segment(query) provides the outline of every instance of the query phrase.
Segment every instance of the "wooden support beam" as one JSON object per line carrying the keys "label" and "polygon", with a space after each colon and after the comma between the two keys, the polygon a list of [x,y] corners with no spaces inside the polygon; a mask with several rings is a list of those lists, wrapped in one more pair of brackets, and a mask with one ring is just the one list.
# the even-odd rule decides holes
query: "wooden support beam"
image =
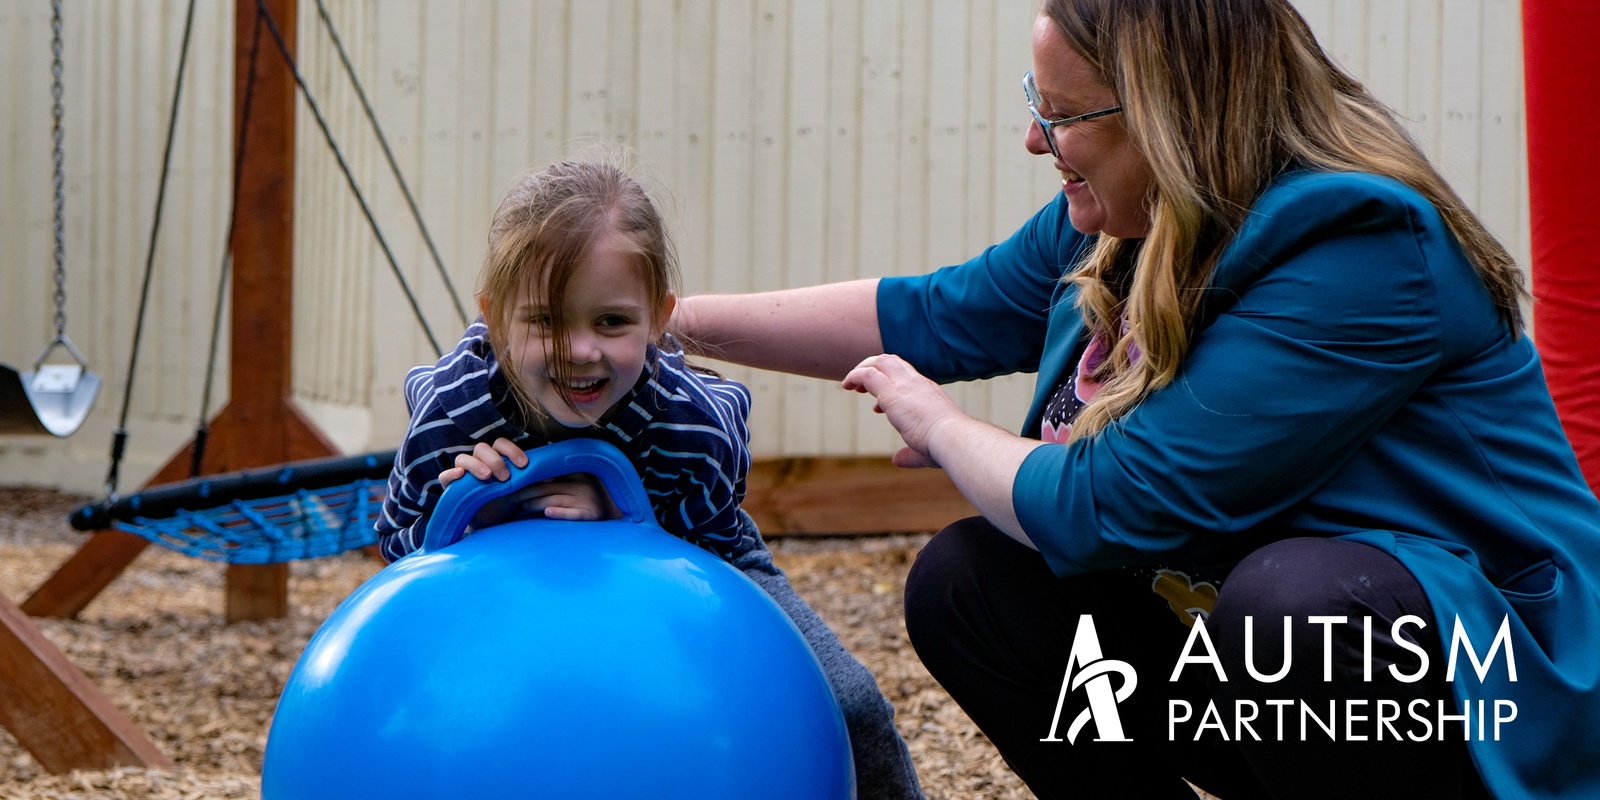
{"label": "wooden support beam", "polygon": [[137,536],[108,528],[95,533],[23,602],[20,609],[29,615],[41,617],[73,618],[78,614],[131,564],[148,545],[147,541]]}
{"label": "wooden support beam", "polygon": [[[245,158],[237,189],[238,211],[230,244],[233,271],[231,333],[230,413],[235,424],[223,447],[234,470],[293,461],[293,441],[302,431],[289,428],[305,421],[295,410],[292,398],[292,329],[296,83],[270,32],[263,29],[253,88],[250,84],[250,45],[260,21],[257,0],[235,0],[235,136],[245,127]],[[227,616],[229,621],[283,616],[287,611],[287,571],[270,566],[235,566],[228,567]],[[265,0],[264,4],[283,37],[290,56],[296,52],[297,0]],[[248,118],[243,105],[248,89],[253,93]],[[331,447],[310,457],[338,453]]]}
{"label": "wooden support beam", "polygon": [[908,470],[894,467],[886,456],[874,457],[799,457],[755,460],[748,478],[745,508],[765,534],[868,534],[936,531],[959,518],[978,515],[976,510],[959,492],[941,469]]}
{"label": "wooden support beam", "polygon": [[[75,617],[137,558],[149,544],[138,536],[111,529],[98,531],[33,592],[19,607],[31,616],[69,618]],[[147,483],[146,487],[184,480],[189,477],[193,448],[192,443],[179,450]],[[212,423],[213,432],[225,432],[229,424],[220,418]],[[207,458],[206,465],[213,464],[212,458]]]}
{"label": "wooden support beam", "polygon": [[59,774],[76,768],[102,769],[120,765],[174,770],[174,763],[60,651],[11,600],[0,596],[0,722],[46,771]]}
{"label": "wooden support beam", "polygon": [[[340,454],[338,450],[302,412],[292,400],[285,400],[279,427],[273,429],[281,438],[271,460],[262,460],[251,449],[262,438],[246,436],[241,425],[232,426],[236,439],[229,449],[235,460],[216,472],[228,472]],[[289,610],[288,583],[289,567],[287,563],[259,565],[228,565],[226,572],[226,617],[229,622],[285,617]]]}
{"label": "wooden support beam", "polygon": [[289,567],[287,563],[257,565],[229,564],[226,570],[226,614],[229,622],[247,620],[280,618],[287,615],[289,603],[287,588]]}

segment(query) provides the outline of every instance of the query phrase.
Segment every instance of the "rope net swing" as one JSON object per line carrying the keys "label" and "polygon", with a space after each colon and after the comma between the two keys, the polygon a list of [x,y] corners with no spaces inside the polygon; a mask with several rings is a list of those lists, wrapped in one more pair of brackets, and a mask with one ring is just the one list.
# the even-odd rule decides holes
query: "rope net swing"
{"label": "rope net swing", "polygon": [[193,558],[237,564],[269,564],[332,555],[375,543],[373,521],[381,508],[395,451],[352,456],[303,461],[272,468],[226,473],[165,485],[107,503],[84,506],[73,513],[69,521],[77,530],[90,531],[113,527]]}

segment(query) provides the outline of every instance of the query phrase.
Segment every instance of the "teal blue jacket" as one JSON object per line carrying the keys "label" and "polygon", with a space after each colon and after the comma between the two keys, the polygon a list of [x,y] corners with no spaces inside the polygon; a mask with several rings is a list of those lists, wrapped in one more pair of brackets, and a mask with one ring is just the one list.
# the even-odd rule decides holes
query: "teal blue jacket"
{"label": "teal blue jacket", "polygon": [[[1474,730],[1481,699],[1492,723],[1495,699],[1516,702],[1517,719],[1503,727],[1500,741],[1472,739],[1471,751],[1488,785],[1500,798],[1600,797],[1600,504],[1586,486],[1549,396],[1534,345],[1503,323],[1478,277],[1432,205],[1399,182],[1365,174],[1294,172],[1277,179],[1260,198],[1215,270],[1188,354],[1174,380],[1098,437],[1033,450],[1015,477],[1013,500],[1021,525],[1055,572],[1063,576],[1133,564],[1227,565],[1267,541],[1293,536],[1332,536],[1363,542],[1393,554],[1413,573],[1429,596],[1448,660],[1457,618],[1481,658],[1506,619],[1517,675],[1510,681],[1503,646],[1482,681],[1462,649],[1452,686],[1459,704],[1471,703]],[[1036,371],[1039,380],[1023,434],[1037,438],[1045,401],[1088,343],[1072,287],[1059,281],[1092,241],[1070,228],[1065,198],[1056,198],[1010,238],[969,261],[921,277],[883,279],[876,300],[884,346],[941,383]]]}

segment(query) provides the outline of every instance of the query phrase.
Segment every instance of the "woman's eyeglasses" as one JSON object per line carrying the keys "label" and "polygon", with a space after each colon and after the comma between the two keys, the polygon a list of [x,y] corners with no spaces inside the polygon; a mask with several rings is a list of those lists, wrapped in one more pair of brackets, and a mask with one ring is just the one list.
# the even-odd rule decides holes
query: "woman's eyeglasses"
{"label": "woman's eyeglasses", "polygon": [[1062,158],[1057,146],[1054,134],[1055,129],[1064,128],[1082,122],[1118,113],[1123,110],[1121,105],[1074,116],[1052,120],[1046,119],[1039,110],[1042,101],[1034,80],[1034,76],[1031,70],[1024,75],[1023,82],[1028,108],[1037,123],[1041,128],[1048,146],[1053,156],[1058,160]]}

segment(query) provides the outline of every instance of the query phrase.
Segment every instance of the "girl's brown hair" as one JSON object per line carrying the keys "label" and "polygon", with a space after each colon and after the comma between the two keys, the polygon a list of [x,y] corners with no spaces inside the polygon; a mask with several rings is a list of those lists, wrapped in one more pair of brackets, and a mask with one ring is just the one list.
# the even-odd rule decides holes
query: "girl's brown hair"
{"label": "girl's brown hair", "polygon": [[[507,357],[499,359],[518,406],[530,422],[545,415],[510,364],[514,361],[509,335],[518,303],[525,296],[563,298],[572,276],[586,261],[591,250],[605,238],[616,234],[637,257],[650,308],[652,329],[665,330],[668,299],[679,283],[679,267],[661,215],[640,183],[621,164],[608,160],[563,161],[522,177],[502,198],[493,218],[488,237],[488,249],[478,292],[493,348]],[[571,407],[569,383],[570,341],[562,302],[547,302],[551,333],[547,362],[555,388]]]}
{"label": "girl's brown hair", "polygon": [[1393,176],[1433,203],[1475,267],[1514,335],[1521,327],[1522,277],[1511,256],[1457,196],[1386,107],[1327,57],[1299,13],[1285,0],[1044,0],[1042,11],[1120,99],[1131,143],[1150,164],[1157,185],[1149,205],[1152,227],[1142,245],[1102,234],[1083,264],[1066,278],[1079,287],[1079,305],[1092,332],[1114,346],[1101,372],[1102,388],[1073,425],[1074,438],[1098,433],[1172,379],[1187,352],[1202,293],[1222,253],[1270,181],[1292,166]]}

